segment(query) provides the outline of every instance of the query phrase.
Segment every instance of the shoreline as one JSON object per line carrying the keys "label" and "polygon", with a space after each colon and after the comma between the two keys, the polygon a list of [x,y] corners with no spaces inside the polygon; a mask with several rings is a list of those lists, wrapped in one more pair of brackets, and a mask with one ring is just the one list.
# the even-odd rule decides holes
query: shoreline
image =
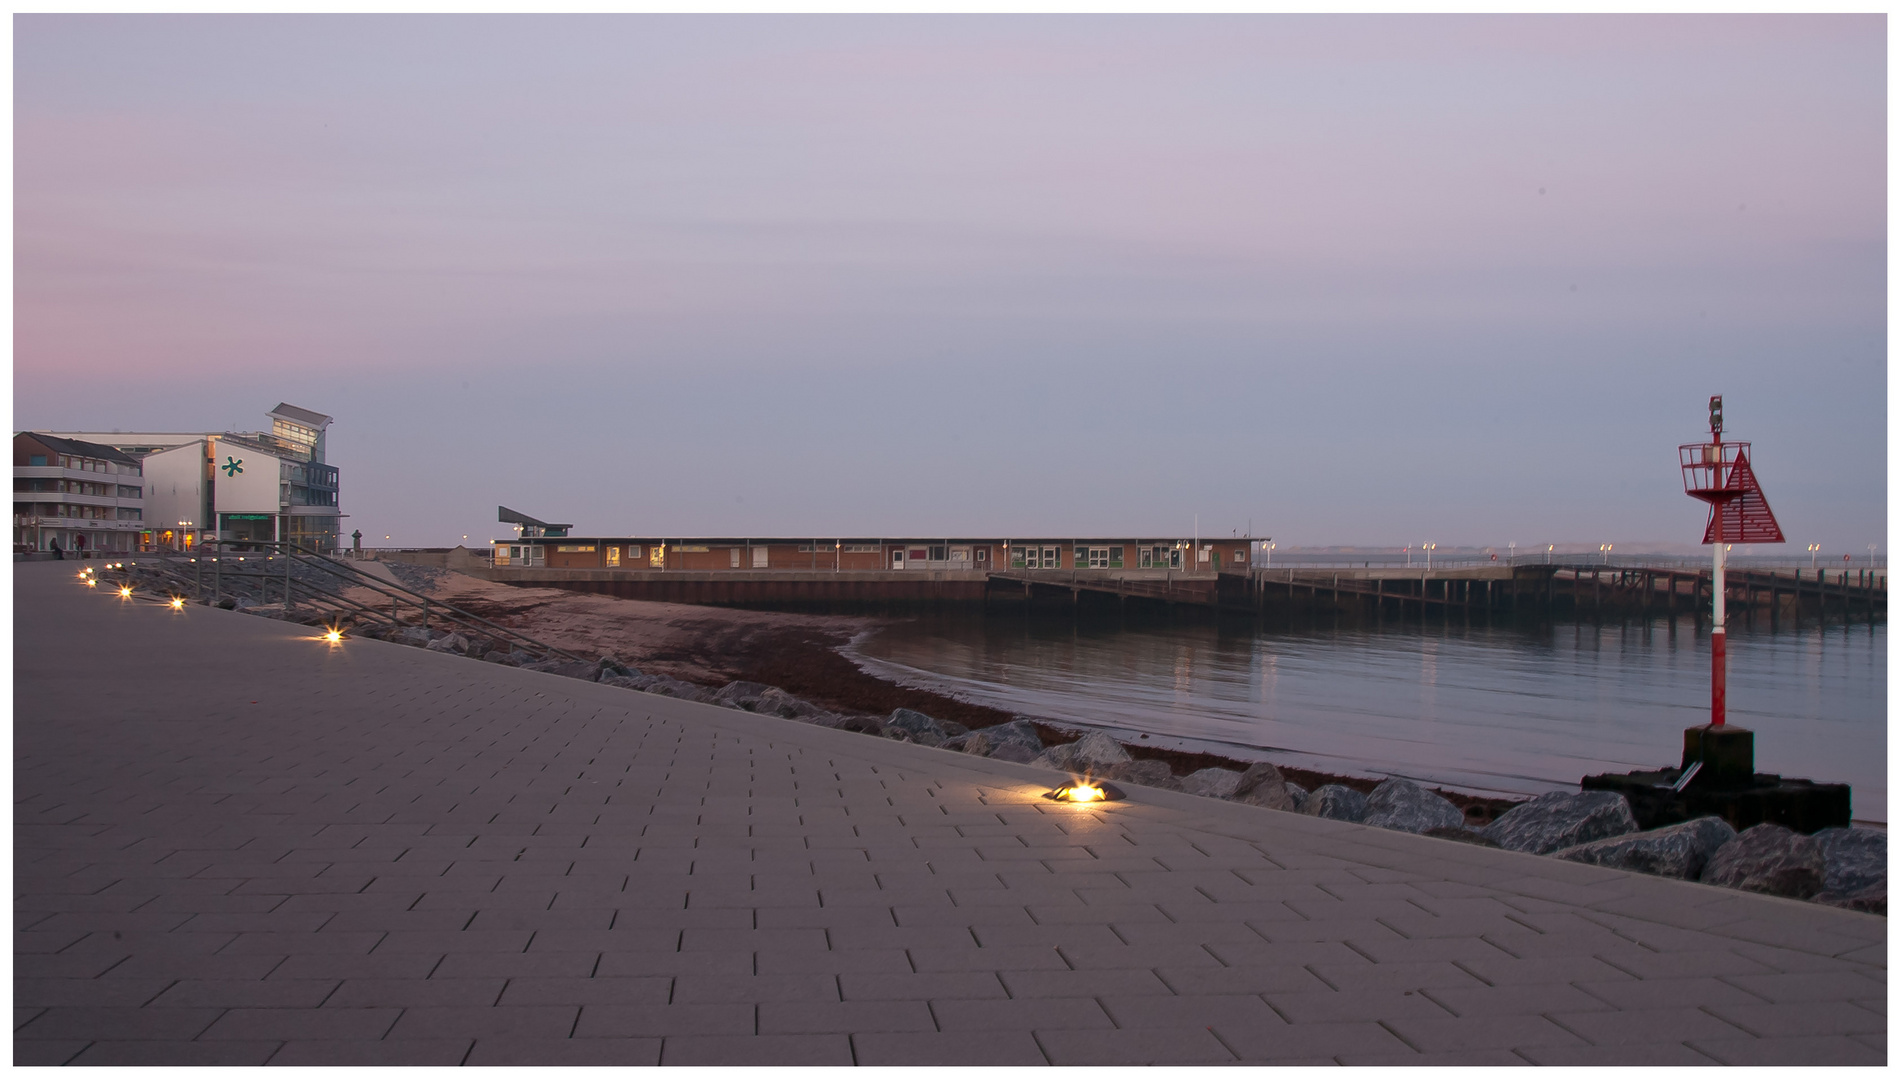
{"label": "shoreline", "polygon": [[[835,711],[885,716],[902,707],[976,729],[1007,722],[1020,714],[920,688],[904,686],[866,672],[840,652],[858,634],[890,621],[870,615],[811,615],[630,600],[573,591],[505,585],[446,571],[397,565],[416,585],[470,612],[571,650],[613,656],[644,670],[714,689],[736,680],[766,684]],[[1244,770],[1256,762],[1214,754],[1122,742],[1132,758],[1163,761],[1177,777],[1208,766]],[[1521,801],[1423,784],[1458,807],[1471,825],[1484,825]],[[1369,794],[1380,779],[1275,764],[1285,778],[1309,790],[1335,783]],[[1030,717],[1046,745],[1071,741],[1095,729],[1058,724]]]}

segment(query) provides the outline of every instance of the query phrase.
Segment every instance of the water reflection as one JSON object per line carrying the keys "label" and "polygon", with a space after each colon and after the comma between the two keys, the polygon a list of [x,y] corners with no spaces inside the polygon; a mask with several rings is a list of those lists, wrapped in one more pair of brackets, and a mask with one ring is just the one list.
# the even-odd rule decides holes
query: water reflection
{"label": "water reflection", "polygon": [[[1387,625],[1376,629],[1263,630],[1250,623],[1133,624],[950,615],[920,618],[871,634],[853,646],[856,660],[882,676],[946,691],[975,701],[1173,745],[1253,756],[1337,772],[1402,775],[1474,789],[1527,793],[1573,785],[1584,774],[1675,764],[1684,727],[1705,721],[1708,706],[1709,638],[1688,621],[1599,626],[1572,623],[1533,629],[1510,626]],[[1759,769],[1854,784],[1856,817],[1885,821],[1885,626],[1731,633],[1730,717],[1757,732]]]}

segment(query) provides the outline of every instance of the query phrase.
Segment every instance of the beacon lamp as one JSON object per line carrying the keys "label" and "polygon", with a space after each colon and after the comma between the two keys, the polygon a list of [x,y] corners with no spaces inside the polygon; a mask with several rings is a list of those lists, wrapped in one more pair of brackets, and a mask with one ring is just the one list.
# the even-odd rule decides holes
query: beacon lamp
{"label": "beacon lamp", "polygon": [[1083,779],[1057,788],[1045,793],[1043,797],[1052,801],[1072,803],[1090,803],[1120,800],[1124,797],[1124,792],[1112,785]]}

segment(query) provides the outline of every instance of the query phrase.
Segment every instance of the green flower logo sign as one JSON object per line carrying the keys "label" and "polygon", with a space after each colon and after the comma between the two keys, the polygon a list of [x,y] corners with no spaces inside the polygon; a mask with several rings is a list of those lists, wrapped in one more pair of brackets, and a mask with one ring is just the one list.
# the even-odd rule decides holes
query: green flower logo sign
{"label": "green flower logo sign", "polygon": [[225,464],[218,466],[226,472],[228,478],[244,472],[242,459],[237,459],[227,456]]}

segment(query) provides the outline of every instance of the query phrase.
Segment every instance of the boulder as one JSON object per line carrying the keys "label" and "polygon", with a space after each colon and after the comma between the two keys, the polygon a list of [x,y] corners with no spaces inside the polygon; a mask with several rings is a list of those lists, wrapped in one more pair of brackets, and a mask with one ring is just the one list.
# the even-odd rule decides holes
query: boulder
{"label": "boulder", "polygon": [[1833,827],[1817,831],[1811,838],[1821,846],[1825,862],[1824,893],[1844,895],[1858,894],[1878,885],[1883,891],[1885,909],[1886,855],[1886,832],[1881,830],[1846,827]]}
{"label": "boulder", "polygon": [[431,641],[431,636],[427,630],[419,626],[408,626],[387,635],[385,639],[400,644],[418,647],[427,647]]}
{"label": "boulder", "polygon": [[521,667],[534,662],[534,657],[526,651],[515,649],[504,651],[492,651],[484,658],[491,662],[511,666]]}
{"label": "boulder", "polygon": [[1181,779],[1182,790],[1192,794],[1208,797],[1225,798],[1233,795],[1242,775],[1241,771],[1215,767],[1210,767],[1196,771]]}
{"label": "boulder", "polygon": [[733,681],[723,686],[714,692],[710,700],[714,703],[727,707],[752,711],[756,702],[764,693],[776,689],[768,685],[746,681]]}
{"label": "boulder", "polygon": [[657,677],[645,687],[646,692],[697,702],[704,702],[710,700],[712,694],[705,688],[679,680],[667,677]]}
{"label": "boulder", "polygon": [[789,719],[799,719],[826,712],[822,708],[777,688],[771,688],[759,696],[753,705],[753,711],[765,715],[771,715]]}
{"label": "boulder", "polygon": [[1505,849],[1542,855],[1603,839],[1638,831],[1638,825],[1627,801],[1621,793],[1607,791],[1559,792],[1545,794],[1515,806],[1483,829],[1483,834]]}
{"label": "boulder", "polygon": [[1826,865],[1822,845],[1813,839],[1778,825],[1764,823],[1749,828],[1714,853],[1698,878],[1705,883],[1806,900],[1822,892],[1826,876]]}
{"label": "boulder", "polygon": [[1274,765],[1262,762],[1253,764],[1239,776],[1234,793],[1229,797],[1232,801],[1276,810],[1293,811],[1297,806],[1295,799],[1287,788],[1285,780]]}
{"label": "boulder", "polygon": [[1078,767],[1090,769],[1104,769],[1113,765],[1126,763],[1132,760],[1126,750],[1108,735],[1098,732],[1093,732],[1086,735],[1075,743],[1074,760]]}
{"label": "boulder", "polygon": [[1302,803],[1300,812],[1306,815],[1351,822],[1361,822],[1368,812],[1369,800],[1365,794],[1343,785],[1329,784],[1315,789]]}
{"label": "boulder", "polygon": [[1003,743],[985,755],[992,759],[1028,764],[1036,762],[1040,752],[1022,743],[1012,741]]}
{"label": "boulder", "polygon": [[1557,858],[1625,870],[1695,881],[1717,850],[1735,838],[1735,830],[1719,817],[1704,817],[1662,828],[1619,835],[1563,849],[1553,853]]}
{"label": "boulder", "polygon": [[605,675],[599,680],[603,685],[607,685],[636,690],[645,690],[660,677],[644,675],[628,676]]}
{"label": "boulder", "polygon": [[432,640],[428,643],[427,648],[434,651],[462,654],[467,652],[470,643],[461,634],[451,633],[443,637]]}
{"label": "boulder", "polygon": [[1290,781],[1285,782],[1285,787],[1295,804],[1294,808],[1297,813],[1302,809],[1310,793],[1303,787]]}
{"label": "boulder", "polygon": [[1390,778],[1381,783],[1367,799],[1367,809],[1362,824],[1417,834],[1434,827],[1461,828],[1464,823],[1464,814],[1450,802],[1410,781],[1399,778]]}
{"label": "boulder", "polygon": [[940,745],[954,734],[961,734],[964,728],[957,732],[950,731],[945,723],[919,711],[906,708],[899,708],[894,710],[884,722],[887,728],[905,732],[910,736],[910,740],[934,746]]}
{"label": "boulder", "polygon": [[[963,752],[1015,761],[1031,761],[1043,752],[1041,740],[1033,724],[1023,720],[1013,720],[1006,723],[975,730],[946,742]],[[1011,753],[1004,753],[1005,748],[1013,748]]]}
{"label": "boulder", "polygon": [[1149,759],[1129,761],[1110,766],[1100,774],[1100,779],[1128,783],[1167,790],[1183,790],[1183,785],[1173,775],[1165,762]]}
{"label": "boulder", "polygon": [[1422,831],[1419,835],[1485,847],[1500,848],[1500,844],[1486,835],[1482,831],[1463,826],[1454,827],[1444,826],[1435,826]]}
{"label": "boulder", "polygon": [[622,663],[617,658],[610,656],[603,656],[597,662],[600,672],[600,681],[610,677],[633,677],[642,674],[639,670]]}
{"label": "boulder", "polygon": [[550,659],[521,665],[526,670],[539,671],[587,681],[595,681],[601,672],[596,665],[589,663]]}
{"label": "boulder", "polygon": [[839,729],[878,736],[884,735],[885,726],[877,717],[854,715],[841,718],[840,724],[836,725]]}
{"label": "boulder", "polygon": [[1814,902],[1847,909],[1886,916],[1886,894],[1885,883],[1850,893],[1841,893],[1828,891],[1818,894],[1812,898]]}
{"label": "boulder", "polygon": [[1076,759],[1077,743],[1068,743],[1049,747],[1033,760],[1032,764],[1060,771],[1069,772],[1081,771],[1083,767]]}

